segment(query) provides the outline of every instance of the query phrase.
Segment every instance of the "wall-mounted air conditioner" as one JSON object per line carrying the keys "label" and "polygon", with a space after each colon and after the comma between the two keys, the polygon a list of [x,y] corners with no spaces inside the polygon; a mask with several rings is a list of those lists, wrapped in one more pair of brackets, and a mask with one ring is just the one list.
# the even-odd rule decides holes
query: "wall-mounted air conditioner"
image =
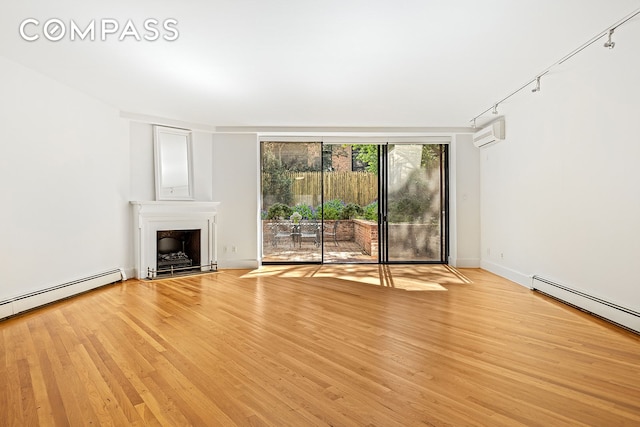
{"label": "wall-mounted air conditioner", "polygon": [[487,146],[490,144],[503,140],[505,137],[505,126],[504,119],[500,119],[492,123],[474,134],[473,139],[474,145],[479,148]]}

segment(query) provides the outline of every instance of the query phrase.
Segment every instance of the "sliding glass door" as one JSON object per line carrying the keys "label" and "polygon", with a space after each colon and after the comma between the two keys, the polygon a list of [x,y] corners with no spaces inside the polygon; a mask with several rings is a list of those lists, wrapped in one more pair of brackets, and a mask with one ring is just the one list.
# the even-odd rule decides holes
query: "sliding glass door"
{"label": "sliding glass door", "polygon": [[323,203],[322,207],[323,231],[323,263],[377,263],[379,255],[378,236],[378,179],[377,170],[379,153],[378,145],[362,144],[352,144],[342,142],[330,144],[326,142],[323,146]]}
{"label": "sliding glass door", "polygon": [[320,208],[322,201],[322,146],[320,142],[300,142],[274,141],[261,143],[261,168],[262,204],[261,213],[262,235],[262,261],[268,263],[272,262],[293,263],[318,263],[322,261],[322,220]]}
{"label": "sliding glass door", "polygon": [[334,143],[295,141],[261,141],[262,217],[262,263],[444,263],[447,259],[447,145],[435,143],[386,143],[378,141],[351,143],[342,140]]}
{"label": "sliding glass door", "polygon": [[382,216],[384,220],[382,226],[382,259],[386,262],[447,262],[446,244],[447,230],[446,224],[447,188],[446,176],[447,146],[442,144],[390,144],[385,146],[382,155],[382,164],[381,183],[385,190],[382,206]]}

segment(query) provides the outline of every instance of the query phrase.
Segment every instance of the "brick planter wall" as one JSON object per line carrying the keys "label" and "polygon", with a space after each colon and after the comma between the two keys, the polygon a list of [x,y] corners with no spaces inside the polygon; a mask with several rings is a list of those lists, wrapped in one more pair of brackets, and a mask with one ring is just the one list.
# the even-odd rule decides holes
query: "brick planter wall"
{"label": "brick planter wall", "polygon": [[377,254],[378,252],[378,224],[372,221],[357,219],[351,220],[354,225],[354,235],[355,241],[368,255]]}
{"label": "brick planter wall", "polygon": [[[350,220],[340,220],[336,232],[336,241],[352,241],[354,237],[354,223]],[[335,221],[333,220],[324,220],[325,229],[330,231],[333,229]]]}

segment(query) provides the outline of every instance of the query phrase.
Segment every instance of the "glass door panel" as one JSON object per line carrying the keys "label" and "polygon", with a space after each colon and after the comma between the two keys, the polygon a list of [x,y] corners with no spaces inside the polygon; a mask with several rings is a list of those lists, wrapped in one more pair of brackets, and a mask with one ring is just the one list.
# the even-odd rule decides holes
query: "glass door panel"
{"label": "glass door panel", "polygon": [[261,173],[262,263],[399,263],[403,262],[436,263],[447,262],[447,144],[401,143],[394,144],[374,143],[266,142],[261,143]]}
{"label": "glass door panel", "polygon": [[321,217],[319,213],[322,196],[322,146],[320,142],[263,142],[261,144],[261,179],[262,259],[263,263],[318,263],[322,261],[321,230]]}
{"label": "glass door panel", "polygon": [[383,234],[386,239],[385,255],[388,262],[445,262],[444,227],[445,188],[443,183],[446,146],[438,144],[389,144],[387,148],[386,163],[386,221]]}
{"label": "glass door panel", "polygon": [[379,251],[378,236],[378,145],[356,144],[340,144],[323,144],[323,197],[322,212],[323,224],[322,229],[323,263],[377,263]]}

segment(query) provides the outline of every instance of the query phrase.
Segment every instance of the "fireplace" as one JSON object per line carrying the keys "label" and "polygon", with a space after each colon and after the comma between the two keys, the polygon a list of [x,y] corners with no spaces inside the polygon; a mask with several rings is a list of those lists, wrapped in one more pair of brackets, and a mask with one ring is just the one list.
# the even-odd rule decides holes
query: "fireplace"
{"label": "fireplace", "polygon": [[216,248],[217,232],[217,216],[218,202],[174,201],[132,201],[134,234],[134,248],[136,267],[136,278],[141,279],[154,279],[177,273],[211,272],[217,270],[217,252]]}
{"label": "fireplace", "polygon": [[201,261],[201,253],[200,243],[201,229],[195,230],[158,230],[156,247],[157,255],[157,267],[156,271],[159,276],[167,274],[172,275],[178,273],[184,273],[200,269]]}

